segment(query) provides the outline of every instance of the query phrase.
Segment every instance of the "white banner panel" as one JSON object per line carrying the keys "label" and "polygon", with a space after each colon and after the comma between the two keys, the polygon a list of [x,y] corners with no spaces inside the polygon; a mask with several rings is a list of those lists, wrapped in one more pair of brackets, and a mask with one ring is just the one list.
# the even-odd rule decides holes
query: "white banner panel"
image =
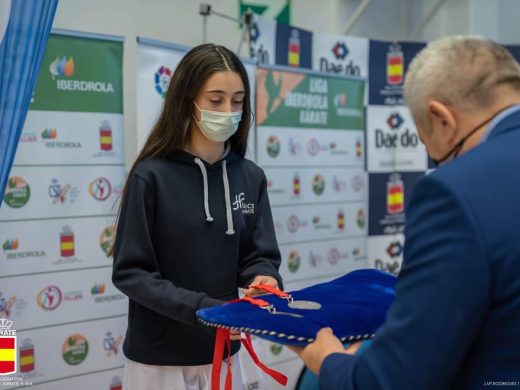
{"label": "white banner panel", "polygon": [[[122,350],[124,335],[121,330],[125,328],[126,316],[115,316],[110,318],[86,322],[76,323],[52,327],[47,327],[17,332],[19,352],[24,351],[25,359],[33,364],[21,365],[22,359],[19,359],[19,369],[16,376],[34,384],[41,382],[63,378],[67,380],[34,386],[39,389],[68,389],[67,384],[78,386],[73,389],[90,389],[97,388],[111,390],[122,390],[111,386],[122,379],[121,370],[125,360]],[[70,378],[76,375],[82,375],[74,379]],[[27,355],[32,358],[27,360]],[[95,386],[100,383],[100,387]]]}
{"label": "white banner panel", "polygon": [[278,127],[262,126],[257,129],[258,135],[258,162],[261,166],[268,167],[293,166],[337,165],[359,167],[362,171],[364,164],[364,146],[363,133],[359,131],[353,131],[318,129],[304,129],[296,127]]}
{"label": "white banner panel", "polygon": [[401,106],[369,106],[367,109],[367,124],[368,172],[410,171],[425,171],[427,168],[427,154],[424,145],[420,142],[415,125],[408,108]]}
{"label": "white banner panel", "polygon": [[108,215],[116,213],[126,174],[121,166],[61,166],[50,169],[44,166],[28,167],[20,167],[16,166],[12,169],[4,199],[4,203],[0,209],[0,221],[8,221],[24,219],[65,217]]}
{"label": "white banner panel", "polygon": [[103,217],[32,221],[28,223],[24,221],[18,222],[6,222],[1,225],[0,242],[2,246],[0,253],[0,267],[4,276],[31,274],[35,272],[43,272],[67,270],[111,265],[112,259],[107,256],[107,252],[113,242],[115,234],[115,217]]}
{"label": "white banner panel", "polygon": [[374,268],[396,275],[400,272],[402,265],[404,245],[404,234],[398,234],[396,235],[369,236],[368,241],[368,261],[369,267]]}
{"label": "white banner panel", "polygon": [[3,278],[1,284],[0,291],[5,301],[13,303],[5,305],[4,311],[7,317],[14,322],[17,330],[60,324],[71,321],[82,321],[97,318],[123,314],[127,311],[128,301],[125,295],[115,288],[111,281],[111,266],[107,267],[77,271],[37,274],[15,277]]}
{"label": "white banner panel", "polygon": [[364,268],[366,263],[366,237],[335,240],[323,240],[315,242],[310,242],[298,244],[281,245],[282,265],[280,272],[285,284],[300,280],[323,277],[327,277],[331,275],[345,274],[356,269]]}
{"label": "white banner panel", "polygon": [[124,146],[123,115],[111,113],[63,112],[58,115],[52,111],[29,111],[24,127],[14,163],[15,165],[74,164],[97,164],[101,165],[112,164],[118,164],[122,165],[124,153]]}
{"label": "white banner panel", "polygon": [[275,64],[276,35],[277,25],[276,21],[272,19],[262,17],[256,14],[253,15],[251,34],[250,36],[251,42],[250,53],[250,57],[262,64]]}
{"label": "white banner panel", "polygon": [[318,71],[343,75],[366,77],[368,76],[368,60],[369,40],[365,38],[351,37],[340,35],[321,33],[314,33],[313,38],[313,69]]}
{"label": "white banner panel", "polygon": [[339,238],[355,238],[367,235],[367,220],[365,202],[359,203],[342,203],[330,205],[297,206],[278,208],[273,210],[276,233],[279,244],[285,244],[310,240],[317,240]]}
{"label": "white banner panel", "polygon": [[367,188],[367,175],[358,168],[345,168],[341,167],[335,168],[326,167],[322,168],[312,167],[297,167],[293,168],[266,168],[265,171],[268,181],[268,188],[269,198],[272,206],[293,205],[311,202],[314,204],[328,202],[343,202],[347,201],[360,202],[366,200]]}

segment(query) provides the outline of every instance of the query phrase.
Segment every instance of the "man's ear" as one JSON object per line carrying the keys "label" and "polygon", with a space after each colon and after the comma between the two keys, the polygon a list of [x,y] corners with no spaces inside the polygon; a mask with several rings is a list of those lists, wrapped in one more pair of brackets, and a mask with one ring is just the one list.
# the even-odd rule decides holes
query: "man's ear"
{"label": "man's ear", "polygon": [[433,100],[428,102],[428,114],[432,128],[438,135],[440,137],[449,145],[454,144],[457,139],[457,121],[452,111],[444,104],[435,100]]}

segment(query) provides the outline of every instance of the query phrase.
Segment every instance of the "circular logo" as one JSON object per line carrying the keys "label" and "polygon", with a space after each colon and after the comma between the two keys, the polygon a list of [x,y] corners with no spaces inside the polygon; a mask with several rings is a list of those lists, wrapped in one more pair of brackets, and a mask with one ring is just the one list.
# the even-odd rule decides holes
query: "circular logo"
{"label": "circular logo", "polygon": [[111,184],[109,180],[103,177],[99,177],[91,182],[89,186],[89,192],[91,196],[98,200],[103,201],[107,200],[110,196],[112,192],[112,188]]}
{"label": "circular logo", "polygon": [[312,138],[307,143],[307,150],[310,155],[313,156],[317,155],[319,151],[320,147],[319,143],[316,139]]}
{"label": "circular logo", "polygon": [[338,249],[337,248],[333,248],[331,249],[330,249],[327,256],[328,260],[331,265],[335,265],[339,262],[340,258],[340,253]]}
{"label": "circular logo", "polygon": [[314,176],[312,184],[313,190],[315,194],[319,196],[320,195],[324,192],[325,186],[325,181],[322,175],[318,174]]}
{"label": "circular logo", "polygon": [[116,226],[112,225],[103,229],[100,236],[99,241],[100,246],[103,252],[108,256],[109,251],[110,249],[113,245],[115,237],[115,227]]}
{"label": "circular logo", "polygon": [[322,261],[322,256],[319,254],[312,251],[309,254],[309,263],[312,268],[316,268],[319,267]]}
{"label": "circular logo", "polygon": [[275,135],[271,135],[268,139],[266,143],[266,147],[268,155],[273,158],[277,157],[279,155],[281,148],[279,139]]}
{"label": "circular logo", "polygon": [[88,354],[89,348],[88,342],[86,338],[79,334],[73,334],[68,337],[63,343],[62,348],[62,356],[65,362],[70,365],[77,365],[83,362],[86,358]]}
{"label": "circular logo", "polygon": [[14,176],[9,178],[7,184],[4,196],[4,202],[9,206],[13,208],[20,208],[24,206],[28,203],[31,194],[30,187],[25,179],[20,177]]}
{"label": "circular logo", "polygon": [[57,308],[60,304],[62,300],[62,295],[61,290],[56,286],[52,285],[46,287],[39,292],[37,296],[37,302],[39,306],[45,310],[53,310]]}
{"label": "circular logo", "polygon": [[298,252],[296,251],[292,251],[289,253],[288,260],[288,267],[289,271],[295,273],[299,269],[300,263],[300,256]]}
{"label": "circular logo", "polygon": [[287,227],[289,231],[289,232],[294,233],[298,230],[299,226],[299,221],[297,216],[293,215],[291,215],[288,220],[287,223]]}
{"label": "circular logo", "polygon": [[158,93],[163,97],[165,96],[172,76],[172,70],[165,66],[161,66],[156,72],[154,77],[155,83],[155,88]]}
{"label": "circular logo", "polygon": [[351,183],[352,187],[354,191],[359,192],[364,186],[364,182],[360,175],[356,175],[352,178]]}
{"label": "circular logo", "polygon": [[280,354],[282,352],[283,346],[280,344],[276,343],[272,343],[270,347],[270,350],[272,354],[276,356]]}
{"label": "circular logo", "polygon": [[365,217],[365,213],[364,209],[359,209],[357,213],[357,216],[356,221],[359,228],[362,229],[365,227],[365,221],[366,221]]}

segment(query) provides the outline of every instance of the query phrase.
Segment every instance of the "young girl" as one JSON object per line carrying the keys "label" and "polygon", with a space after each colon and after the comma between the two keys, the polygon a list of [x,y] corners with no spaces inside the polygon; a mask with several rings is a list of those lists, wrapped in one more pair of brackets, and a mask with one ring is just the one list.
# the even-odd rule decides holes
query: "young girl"
{"label": "young girl", "polygon": [[[123,193],[114,249],[113,284],[129,297],[128,327],[123,347],[127,360],[125,372],[125,390],[141,389],[200,389],[209,387],[215,333],[196,322],[195,310],[222,304],[237,297],[237,287],[246,287],[245,293],[251,295],[257,292],[247,286],[265,283],[282,289],[282,282],[278,271],[280,259],[266,187],[266,178],[262,170],[249,160],[244,159],[251,118],[250,91],[247,74],[238,57],[222,46],[206,44],[194,48],[182,59],[174,73],[167,92],[162,112],[132,168]],[[239,342],[233,342],[232,354],[238,350]]]}

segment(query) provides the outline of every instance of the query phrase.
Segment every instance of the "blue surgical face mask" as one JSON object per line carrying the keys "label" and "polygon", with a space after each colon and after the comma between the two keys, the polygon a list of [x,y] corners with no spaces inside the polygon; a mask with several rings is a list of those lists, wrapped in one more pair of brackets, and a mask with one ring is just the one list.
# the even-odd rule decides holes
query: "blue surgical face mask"
{"label": "blue surgical face mask", "polygon": [[194,102],[195,105],[201,114],[200,121],[195,120],[204,136],[210,140],[216,142],[226,142],[237,130],[242,117],[242,111],[234,112],[224,112],[203,110]]}

